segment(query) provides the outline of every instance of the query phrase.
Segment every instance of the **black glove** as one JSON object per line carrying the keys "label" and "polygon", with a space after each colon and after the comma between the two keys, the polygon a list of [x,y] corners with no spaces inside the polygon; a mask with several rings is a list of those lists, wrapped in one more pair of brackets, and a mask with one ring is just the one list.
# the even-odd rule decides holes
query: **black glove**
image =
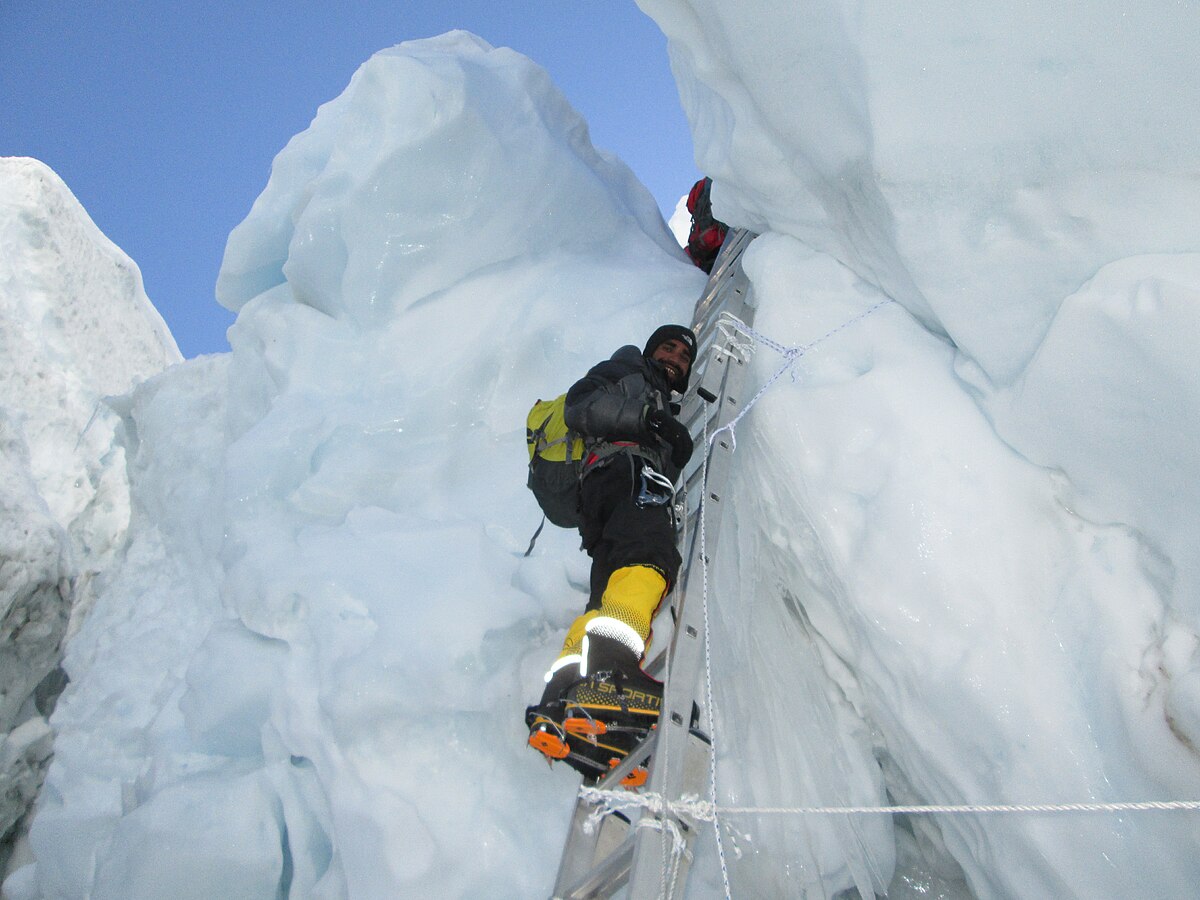
{"label": "black glove", "polygon": [[647,429],[668,444],[672,449],[671,460],[676,468],[682,469],[691,457],[693,450],[693,443],[690,435],[686,428],[665,410],[651,409],[647,412],[645,420]]}

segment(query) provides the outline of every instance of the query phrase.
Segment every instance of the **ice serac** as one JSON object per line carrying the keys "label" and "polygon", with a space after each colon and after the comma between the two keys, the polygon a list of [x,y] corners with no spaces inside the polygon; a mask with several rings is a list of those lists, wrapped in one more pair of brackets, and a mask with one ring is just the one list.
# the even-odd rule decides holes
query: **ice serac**
{"label": "ice serac", "polygon": [[521,557],[540,515],[525,486],[524,417],[537,396],[552,397],[624,343],[639,342],[660,323],[686,318],[704,280],[675,244],[650,194],[619,161],[591,147],[584,123],[532,61],[461,32],[383,50],[279,153],[262,196],[230,237],[218,285],[220,301],[238,312],[229,354],[180,365],[136,389],[125,409],[134,508],[129,544],[66,659],[72,681],[56,712],[56,760],[32,835],[37,869],[22,876],[48,897],[256,897],[539,896],[549,894],[575,781],[526,748],[522,717],[570,619],[586,601],[584,558],[567,532],[542,536],[535,556]]}
{"label": "ice serac", "polygon": [[1113,0],[1053,11],[1010,0],[969,8],[944,0],[892,6],[828,0],[800,5],[770,0],[737,5],[714,0],[638,0],[668,36],[672,65],[695,139],[697,165],[716,180],[712,197],[717,216],[737,225],[784,232],[838,259],[936,329],[943,330],[997,382],[1009,383],[1028,361],[1062,300],[1107,263],[1126,255],[1193,250],[1200,240],[1200,227],[1193,214],[1200,197],[1194,173],[1196,143],[1183,124],[1200,113],[1200,89],[1189,47],[1200,26],[1200,12],[1167,0],[1141,5],[1135,14]]}
{"label": "ice serac", "polygon": [[[269,183],[244,222],[231,235],[216,289],[221,303],[233,310],[285,280],[296,300],[333,316],[378,323],[467,276],[508,264],[538,247],[601,251],[603,243],[621,231],[638,231],[665,249],[676,249],[653,201],[624,165],[590,145],[586,125],[553,88],[544,69],[514,65],[514,51],[490,48],[477,37],[460,31],[435,43],[411,43],[378,53],[355,74],[343,95],[322,106],[309,129],[294,138],[275,161]],[[510,104],[485,100],[517,89],[539,98],[537,109],[522,101],[516,117]],[[545,179],[536,184],[501,174],[539,168],[572,176]],[[588,211],[589,216],[569,215],[571,209]],[[461,53],[444,53],[451,42]]]}
{"label": "ice serac", "polygon": [[[1200,110],[1192,47],[1200,37],[1200,10],[1173,3],[1071,5],[821,2],[638,0],[665,32],[701,170],[712,176],[717,217],[763,233],[745,259],[761,307],[756,325],[782,344],[812,347],[742,427],[732,523],[739,554],[722,564],[717,664],[730,674],[761,657],[752,685],[715,672],[732,736],[752,729],[761,739],[726,749],[721,770],[737,806],[857,805],[877,790],[876,803],[1009,804],[1195,799],[1200,791],[1200,659],[1197,380],[1187,344],[1199,327],[1200,137],[1191,125]],[[740,820],[730,827],[772,845],[733,862],[734,882],[778,894],[792,859],[816,896],[849,886],[880,893],[896,860],[890,896],[928,878],[976,896],[1181,896],[1195,891],[1200,830],[1194,813],[1132,814],[864,817],[856,834],[829,820]],[[761,384],[783,361],[764,348],[754,365]],[[779,760],[791,761],[783,780],[756,779]]]}
{"label": "ice serac", "polygon": [[55,676],[71,616],[81,614],[92,594],[91,581],[108,566],[124,537],[130,511],[123,451],[115,436],[118,417],[105,403],[105,396],[121,394],[181,358],[175,343],[146,296],[135,264],[103,235],[58,176],[33,158],[4,158],[0,160],[0,485],[0,720],[3,802],[0,806],[0,830],[7,834],[35,795],[49,755],[49,732],[44,719],[61,684]]}

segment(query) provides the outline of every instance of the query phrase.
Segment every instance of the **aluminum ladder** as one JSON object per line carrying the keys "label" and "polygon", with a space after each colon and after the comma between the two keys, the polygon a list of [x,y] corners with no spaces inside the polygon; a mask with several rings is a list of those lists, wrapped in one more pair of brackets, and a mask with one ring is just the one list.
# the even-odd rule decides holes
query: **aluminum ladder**
{"label": "aluminum ladder", "polygon": [[[685,470],[676,508],[684,523],[680,531],[680,551],[684,563],[668,609],[655,620],[656,634],[670,633],[670,646],[647,665],[647,672],[664,680],[664,699],[659,725],[636,750],[593,786],[599,790],[645,792],[674,801],[686,795],[708,796],[712,749],[706,731],[710,726],[700,679],[705,663],[700,513],[704,505],[705,549],[709,561],[714,557],[732,455],[732,441],[726,432],[716,439],[708,456],[706,484],[703,434],[712,435],[741,412],[749,350],[726,323],[730,315],[751,326],[754,312],[752,293],[741,266],[741,255],[755,235],[743,230],[730,231],[694,312],[692,327],[698,339],[697,361],[692,374],[693,388],[684,398],[680,420],[690,429],[697,451]],[[596,827],[585,827],[597,807],[581,796],[576,802],[553,893],[556,900],[610,897],[627,886],[630,900],[682,896],[700,824],[687,815],[633,807],[631,813],[609,812]],[[621,780],[648,757],[649,781],[643,788],[623,788]]]}

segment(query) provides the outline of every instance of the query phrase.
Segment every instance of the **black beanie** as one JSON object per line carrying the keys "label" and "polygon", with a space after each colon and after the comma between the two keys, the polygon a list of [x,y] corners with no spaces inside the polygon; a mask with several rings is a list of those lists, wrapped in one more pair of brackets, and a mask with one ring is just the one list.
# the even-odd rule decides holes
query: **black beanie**
{"label": "black beanie", "polygon": [[686,346],[689,362],[689,366],[694,364],[696,356],[696,337],[692,330],[682,325],[669,324],[661,326],[654,331],[647,342],[642,354],[648,359],[662,343],[673,339],[678,340]]}
{"label": "black beanie", "polygon": [[643,351],[643,357],[650,359],[654,351],[666,341],[674,339],[679,341],[685,345],[689,364],[688,371],[684,376],[680,385],[675,388],[681,394],[686,392],[696,355],[696,338],[691,329],[680,325],[670,324],[661,326],[654,331],[647,342]]}

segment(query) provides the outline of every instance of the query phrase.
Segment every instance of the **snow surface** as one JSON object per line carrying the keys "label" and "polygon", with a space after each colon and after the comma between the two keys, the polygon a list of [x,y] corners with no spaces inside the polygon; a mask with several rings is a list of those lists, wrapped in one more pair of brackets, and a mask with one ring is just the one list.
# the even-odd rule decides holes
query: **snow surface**
{"label": "snow surface", "polygon": [[[740,425],[733,490],[712,582],[719,802],[739,806],[1046,803],[1200,798],[1200,684],[1196,501],[1197,386],[1184,342],[1200,325],[1194,62],[1198,12],[1184,5],[994,3],[976,12],[944,1],[910,5],[639,0],[664,30],[718,218],[762,233],[745,256],[765,335],[808,350]],[[134,390],[125,419],[134,503],[130,543],[66,660],[73,680],[55,713],[56,758],[31,839],[37,860],[6,883],[13,898],[546,896],[552,882],[577,778],[525,749],[521,713],[586,593],[586,561],[568,532],[544,534],[533,557],[521,557],[538,516],[525,488],[520,424],[531,400],[556,393],[612,350],[688,313],[703,284],[629,170],[588,144],[585,127],[534,64],[461,33],[382,51],[278,156],[267,188],[229,241],[218,297],[238,314],[228,355],[186,363]],[[1199,874],[1196,812],[908,816],[726,816],[722,832],[735,896],[830,896],[847,887],[894,897],[1190,896]],[[701,844],[691,894],[720,894],[712,835]],[[763,347],[751,380],[764,385],[783,361]]]}
{"label": "snow surface", "polygon": [[667,221],[669,229],[681,247],[686,247],[691,225],[691,215],[687,208],[688,193],[684,193],[677,202],[674,210]]}

